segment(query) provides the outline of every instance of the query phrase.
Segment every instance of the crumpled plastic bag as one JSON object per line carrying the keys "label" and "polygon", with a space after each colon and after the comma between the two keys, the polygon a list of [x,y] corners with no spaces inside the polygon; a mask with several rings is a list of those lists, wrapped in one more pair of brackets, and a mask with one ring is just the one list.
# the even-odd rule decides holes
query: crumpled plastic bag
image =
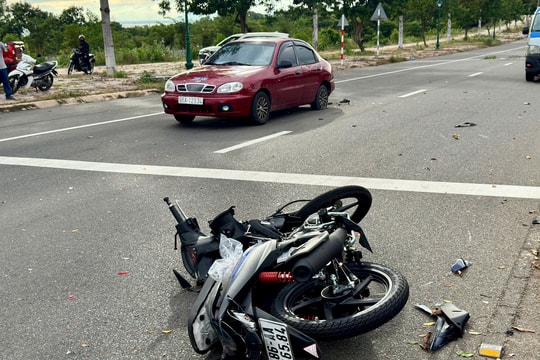
{"label": "crumpled plastic bag", "polygon": [[243,253],[243,247],[242,243],[237,240],[228,237],[221,233],[220,237],[220,241],[219,250],[221,258],[214,261],[209,270],[208,275],[217,281],[221,281],[222,278],[230,276],[231,273],[237,261],[239,260]]}

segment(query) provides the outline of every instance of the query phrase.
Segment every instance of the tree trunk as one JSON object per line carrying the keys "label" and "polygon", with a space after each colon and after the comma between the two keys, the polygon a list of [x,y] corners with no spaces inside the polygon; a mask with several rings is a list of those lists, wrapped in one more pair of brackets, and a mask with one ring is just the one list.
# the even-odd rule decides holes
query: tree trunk
{"label": "tree trunk", "polygon": [[116,64],[113,44],[113,40],[110,19],[110,10],[108,0],[100,0],[100,9],[102,17],[102,28],[104,43],[104,47],[105,57],[107,76],[112,77],[114,76]]}
{"label": "tree trunk", "polygon": [[353,18],[352,22],[354,34],[353,39],[358,46],[361,51],[365,51],[364,40],[363,36],[364,28],[364,23],[354,18]]}
{"label": "tree trunk", "polygon": [[313,12],[313,26],[312,41],[312,45],[316,51],[317,49],[318,51],[318,11],[316,7],[314,7]]}

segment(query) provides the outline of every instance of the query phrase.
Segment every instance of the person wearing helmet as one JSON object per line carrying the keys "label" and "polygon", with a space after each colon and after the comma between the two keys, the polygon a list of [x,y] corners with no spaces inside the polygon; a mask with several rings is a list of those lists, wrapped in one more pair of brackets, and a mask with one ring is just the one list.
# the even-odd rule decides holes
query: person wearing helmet
{"label": "person wearing helmet", "polygon": [[88,58],[90,50],[89,45],[86,41],[84,35],[79,35],[79,44],[80,56],[79,60],[81,69],[86,69],[89,67]]}

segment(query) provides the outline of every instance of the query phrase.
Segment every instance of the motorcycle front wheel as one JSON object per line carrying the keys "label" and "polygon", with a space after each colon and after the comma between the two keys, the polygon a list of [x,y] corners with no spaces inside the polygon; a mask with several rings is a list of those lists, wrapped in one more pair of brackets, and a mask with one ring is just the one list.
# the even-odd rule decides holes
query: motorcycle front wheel
{"label": "motorcycle front wheel", "polygon": [[68,75],[71,75],[74,69],[75,65],[73,61],[70,61],[70,63],[68,69]]}
{"label": "motorcycle front wheel", "polygon": [[273,302],[271,310],[272,314],[291,326],[307,335],[320,340],[342,339],[359,335],[370,331],[386,323],[398,314],[406,304],[409,294],[409,287],[405,278],[394,270],[379,264],[365,262],[346,264],[350,271],[359,278],[355,288],[333,296],[326,282],[315,279],[302,283],[293,283],[286,286],[279,292]]}
{"label": "motorcycle front wheel", "polygon": [[54,80],[53,76],[52,74],[48,74],[47,76],[39,80],[38,89],[42,91],[46,91],[50,89],[52,87]]}

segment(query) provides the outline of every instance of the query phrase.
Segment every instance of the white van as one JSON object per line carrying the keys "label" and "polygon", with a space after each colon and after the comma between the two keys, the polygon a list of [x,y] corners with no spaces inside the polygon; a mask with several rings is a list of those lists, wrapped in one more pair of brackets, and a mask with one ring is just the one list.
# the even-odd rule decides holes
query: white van
{"label": "white van", "polygon": [[526,77],[526,81],[533,81],[536,75],[540,75],[540,7],[536,9],[536,10],[533,16],[530,27],[523,27],[523,35],[528,35],[527,44],[527,50],[525,64]]}

